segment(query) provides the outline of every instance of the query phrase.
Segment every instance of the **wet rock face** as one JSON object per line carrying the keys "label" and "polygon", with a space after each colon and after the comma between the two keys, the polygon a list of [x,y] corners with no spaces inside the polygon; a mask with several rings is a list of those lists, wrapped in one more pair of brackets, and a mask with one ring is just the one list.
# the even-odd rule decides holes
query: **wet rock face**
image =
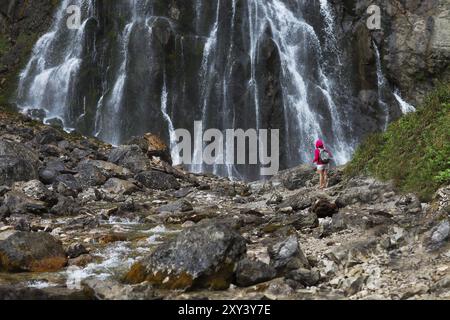
{"label": "wet rock face", "polygon": [[[337,3],[337,7],[346,7],[342,15],[344,21],[343,26],[348,25],[348,31],[353,30],[348,35],[354,36],[358,39],[358,43],[366,43],[370,46],[371,36],[382,50],[382,63],[386,70],[387,77],[396,87],[400,88],[404,96],[418,104],[424,96],[439,80],[444,81],[450,79],[450,70],[446,67],[450,61],[450,53],[449,48],[450,40],[449,15],[448,2],[444,0],[422,1],[409,0],[405,1],[385,1],[381,0],[375,1],[342,1],[343,4]],[[382,20],[382,30],[370,33],[365,26],[367,19],[365,12],[370,4],[376,4],[381,8]],[[361,57],[361,62],[373,56],[370,50],[368,53],[363,44],[357,47]]]}
{"label": "wet rock face", "polygon": [[291,270],[294,270],[302,267],[305,268],[309,268],[309,263],[304,254],[298,243],[297,237],[293,235],[284,240],[273,245],[268,248],[268,253],[270,257],[270,265],[277,270],[277,274],[283,274]]}
{"label": "wet rock face", "polygon": [[47,233],[34,233],[18,231],[7,231],[0,234],[0,270],[11,272],[50,272],[59,270],[66,265],[67,259],[62,244]]}
{"label": "wet rock face", "polygon": [[176,289],[207,288],[216,290],[228,288],[233,278],[236,263],[242,258],[246,251],[245,239],[235,231],[224,224],[212,223],[213,224],[199,225],[186,229],[174,239],[163,244],[147,257],[133,265],[126,277],[127,282],[136,283],[147,281],[161,288]]}
{"label": "wet rock face", "polygon": [[17,181],[26,181],[38,178],[38,171],[39,159],[35,152],[22,144],[3,140],[0,140],[0,185],[10,185]]}
{"label": "wet rock face", "polygon": [[11,82],[16,82],[15,78],[29,56],[32,49],[32,44],[28,43],[34,41],[50,27],[53,17],[53,10],[55,5],[52,1],[40,0],[33,1],[19,0],[5,0],[0,3],[0,33],[2,36],[2,43],[3,49],[0,55],[0,92],[0,96],[5,99],[0,99],[1,102],[7,102],[7,98],[11,98],[15,90],[11,88]]}

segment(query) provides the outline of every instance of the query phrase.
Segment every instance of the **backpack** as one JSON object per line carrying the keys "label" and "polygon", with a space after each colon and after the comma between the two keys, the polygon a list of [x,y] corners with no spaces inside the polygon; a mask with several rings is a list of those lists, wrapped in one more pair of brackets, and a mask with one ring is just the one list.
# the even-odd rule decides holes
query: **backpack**
{"label": "backpack", "polygon": [[324,149],[320,149],[319,152],[319,157],[320,161],[324,164],[328,164],[331,160],[331,159],[330,155],[328,151]]}

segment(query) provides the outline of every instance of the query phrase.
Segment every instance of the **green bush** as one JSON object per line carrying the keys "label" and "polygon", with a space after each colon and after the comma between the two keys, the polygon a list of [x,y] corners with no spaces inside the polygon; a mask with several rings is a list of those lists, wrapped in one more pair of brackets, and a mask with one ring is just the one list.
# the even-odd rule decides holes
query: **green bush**
{"label": "green bush", "polygon": [[450,183],[450,83],[441,86],[428,96],[415,113],[411,113],[404,116],[390,125],[386,132],[371,135],[366,140],[357,150],[352,160],[345,170],[346,176],[354,176],[360,174],[371,174],[383,180],[392,180],[403,192],[413,192],[419,195],[422,200],[429,200],[434,192],[442,185]]}

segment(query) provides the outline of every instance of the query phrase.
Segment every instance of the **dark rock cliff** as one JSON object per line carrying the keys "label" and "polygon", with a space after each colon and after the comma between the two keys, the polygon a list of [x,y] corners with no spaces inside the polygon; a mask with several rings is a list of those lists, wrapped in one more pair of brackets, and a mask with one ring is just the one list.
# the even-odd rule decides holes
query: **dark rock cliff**
{"label": "dark rock cliff", "polygon": [[14,93],[18,82],[17,75],[26,62],[35,43],[40,36],[47,31],[51,24],[53,19],[53,14],[58,1],[40,0],[4,0],[0,2],[0,104],[5,104]]}
{"label": "dark rock cliff", "polygon": [[[57,117],[66,126],[113,143],[122,143],[130,137],[151,131],[169,141],[170,126],[193,130],[193,120],[202,120],[205,128],[278,128],[281,133],[281,169],[309,160],[315,136],[320,136],[333,145],[340,163],[347,161],[354,147],[370,132],[383,130],[387,122],[400,117],[401,111],[393,93],[397,89],[406,100],[416,105],[437,82],[449,79],[449,4],[444,1],[369,1],[335,0],[326,2],[330,6],[324,15],[323,2],[271,1],[264,5],[251,0],[217,1],[139,1],[131,3],[120,1],[81,1],[85,22],[80,36],[55,25],[51,49],[41,47],[42,51],[56,51],[32,58],[22,84],[23,89],[16,102],[23,107],[46,109],[48,118]],[[0,4],[0,102],[4,103],[16,93],[17,77],[39,36],[50,29],[57,1],[10,1]],[[371,3],[380,4],[382,30],[372,31],[365,26],[369,15],[366,11]],[[231,175],[224,169],[201,167],[205,171]],[[327,25],[326,14],[333,14],[333,30]],[[257,176],[257,171],[246,167],[244,176]],[[45,58],[46,68],[39,70],[39,58]],[[380,88],[380,73],[387,81]],[[69,47],[77,41],[77,48]]]}

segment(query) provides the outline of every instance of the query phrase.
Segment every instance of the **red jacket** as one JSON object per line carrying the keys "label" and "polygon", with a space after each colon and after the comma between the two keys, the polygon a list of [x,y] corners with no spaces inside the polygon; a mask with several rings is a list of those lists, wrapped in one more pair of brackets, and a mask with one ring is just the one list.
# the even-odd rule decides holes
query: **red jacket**
{"label": "red jacket", "polygon": [[324,148],[324,146],[323,142],[319,139],[316,143],[316,147],[314,156],[314,160],[313,163],[318,163],[316,164],[321,165],[325,164],[321,162],[320,159],[320,149],[325,149],[329,154],[331,158],[332,156],[332,155],[330,151]]}

